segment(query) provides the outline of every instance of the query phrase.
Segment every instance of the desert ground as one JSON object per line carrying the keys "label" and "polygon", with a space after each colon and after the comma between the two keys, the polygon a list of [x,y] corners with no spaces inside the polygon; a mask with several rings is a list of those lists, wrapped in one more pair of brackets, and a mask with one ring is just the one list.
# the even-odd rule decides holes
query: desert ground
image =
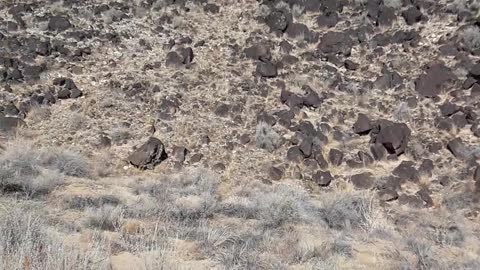
{"label": "desert ground", "polygon": [[173,269],[380,269],[405,270],[480,269],[480,1],[474,0],[116,0],[0,0],[0,269],[39,270],[55,269],[142,270]]}

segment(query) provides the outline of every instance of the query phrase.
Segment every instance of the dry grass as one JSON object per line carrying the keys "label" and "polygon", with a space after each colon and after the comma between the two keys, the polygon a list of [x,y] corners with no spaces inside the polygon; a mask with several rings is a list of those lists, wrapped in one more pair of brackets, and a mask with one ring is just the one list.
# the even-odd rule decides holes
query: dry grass
{"label": "dry grass", "polygon": [[[5,269],[36,269],[40,270],[57,269],[107,269],[108,263],[104,239],[97,235],[93,244],[87,251],[81,251],[63,242],[63,237],[50,229],[38,212],[36,215],[34,211],[26,209],[12,209],[9,211],[1,213],[0,230],[0,268]],[[20,207],[19,204],[14,207]]]}
{"label": "dry grass", "polygon": [[[416,161],[429,153],[424,147],[433,136],[431,123],[414,122],[435,117],[438,102],[419,100],[417,108],[411,110],[404,101],[412,94],[413,86],[408,82],[404,89],[390,90],[369,89],[368,83],[380,74],[383,63],[396,70],[408,81],[418,76],[421,67],[438,58],[453,68],[457,66],[452,57],[445,59],[437,54],[443,38],[457,30],[456,15],[445,18],[422,11],[429,18],[413,27],[422,36],[420,46],[413,49],[394,44],[384,46],[382,55],[370,60],[369,56],[379,54],[367,45],[372,36],[367,34],[365,44],[356,44],[349,59],[360,64],[358,71],[347,71],[340,66],[332,70],[332,62],[307,60],[318,44],[306,44],[301,35],[296,39],[270,34],[267,27],[254,17],[268,15],[270,8],[255,1],[213,1],[222,8],[219,14],[204,13],[201,5],[189,3],[186,7],[170,6],[168,1],[155,1],[150,11],[146,1],[113,3],[99,16],[93,14],[94,4],[83,5],[73,1],[81,16],[69,16],[76,28],[55,36],[52,41],[68,36],[71,30],[99,29],[100,34],[77,43],[92,48],[91,55],[73,60],[55,55],[54,61],[41,57],[48,65],[37,86],[51,86],[51,80],[62,73],[70,75],[85,95],[77,99],[61,100],[54,105],[34,107],[25,119],[37,144],[10,143],[0,155],[0,185],[2,192],[0,207],[0,269],[112,269],[117,259],[125,259],[131,269],[320,269],[480,269],[480,256],[476,210],[476,194],[467,189],[460,162],[449,160],[442,151],[438,155],[451,175],[456,189],[442,187],[435,181],[442,173],[436,168],[432,179],[422,179],[422,185],[432,191],[436,208],[415,209],[397,202],[379,203],[375,189],[361,192],[348,187],[346,178],[353,173],[346,164],[328,168],[335,178],[330,187],[307,190],[303,186],[312,187],[304,165],[285,162],[286,144],[282,145],[282,136],[294,138],[299,122],[308,120],[315,125],[327,122],[333,129],[324,133],[330,140],[321,151],[339,147],[350,159],[359,150],[368,150],[368,136],[357,138],[350,131],[357,112],[368,113],[372,119],[386,118],[409,123],[413,133],[407,153],[399,158]],[[145,139],[149,121],[160,116],[162,101],[166,97],[179,100],[170,119],[157,119],[156,134],[170,151],[175,144],[204,155],[202,162],[190,167],[189,153],[182,172],[170,159],[150,172],[140,172],[122,163],[133,147]],[[295,109],[291,127],[254,122],[259,111],[272,113],[289,108],[278,100],[281,82],[287,89],[297,92],[306,84],[327,97],[319,109]],[[284,54],[277,44],[284,40],[294,45],[291,55],[299,58],[299,62],[279,68],[279,78],[270,80],[251,77],[256,65],[242,56],[241,48],[265,38],[272,46],[272,60],[280,62]],[[368,1],[352,0],[358,9],[352,11],[352,5],[345,6],[337,26],[329,30],[341,32],[370,24],[364,8]],[[164,68],[165,43],[176,40],[175,50],[182,46],[191,46],[195,54],[193,65],[180,69]],[[36,28],[44,24],[33,19],[49,13],[72,13],[68,2],[58,1],[53,4],[36,7],[34,13],[21,17]],[[294,22],[302,23],[322,35],[315,22],[318,14],[306,12],[302,7],[279,1],[277,7],[293,12]],[[267,163],[284,167],[286,173],[282,180],[269,185],[259,181]],[[373,171],[378,179],[387,178],[398,161],[387,160],[359,169]],[[468,28],[458,36],[469,51],[480,48],[477,28]],[[109,134],[113,144],[105,155],[98,154],[98,134]],[[193,166],[211,167],[220,161],[227,167],[221,176]],[[399,16],[391,29],[382,29],[388,34],[410,29]],[[231,105],[226,118],[212,115],[219,102]],[[238,135],[254,133],[256,144],[237,144]],[[25,94],[35,87],[25,84],[12,84],[13,92]],[[399,0],[384,0],[383,4],[394,8],[398,15],[403,8]],[[291,171],[298,171],[308,177],[301,181],[289,179]],[[400,194],[415,194],[419,185],[409,184]],[[462,11],[474,6],[470,1],[454,1]],[[126,93],[135,84],[149,86],[134,93]],[[178,44],[181,37],[193,38],[192,44]],[[13,33],[22,39],[22,33],[36,34],[30,29]],[[474,147],[465,150],[468,156],[480,152]],[[140,40],[152,46],[148,49],[138,44]],[[200,39],[206,42],[204,46],[194,46]],[[81,153],[68,145],[82,146]],[[207,135],[211,138],[209,145],[202,139]],[[8,21],[13,17],[0,10]]]}
{"label": "dry grass", "polygon": [[265,149],[271,151],[275,150],[279,146],[280,142],[280,137],[276,131],[267,123],[260,121],[257,125],[256,129],[255,138],[255,142],[257,147],[263,149]]}
{"label": "dry grass", "polygon": [[[56,266],[59,260],[36,251],[39,245],[64,250],[63,259],[79,265],[69,269],[107,269],[95,265],[91,260],[83,261],[87,255],[114,259],[115,255],[105,244],[107,235],[116,234],[114,247],[130,254],[146,269],[169,269],[181,267],[184,258],[178,255],[175,242],[182,241],[194,245],[196,258],[206,258],[210,265],[214,265],[219,269],[289,269],[294,266],[303,269],[335,269],[347,265],[358,265],[358,249],[364,245],[389,245],[396,248],[402,259],[395,263],[406,269],[443,269],[478,265],[477,257],[465,254],[460,259],[450,260],[446,257],[439,259],[439,254],[453,248],[459,251],[471,244],[473,235],[461,218],[445,215],[434,223],[427,218],[415,222],[418,231],[423,230],[420,237],[412,238],[408,228],[398,228],[379,207],[370,192],[335,190],[314,198],[297,185],[280,184],[271,186],[254,181],[247,185],[235,187],[228,195],[220,193],[218,177],[205,170],[191,169],[178,174],[151,177],[130,182],[128,189],[136,199],[127,203],[120,197],[109,195],[93,197],[65,197],[64,204],[82,220],[83,230],[92,230],[96,236],[88,251],[71,250],[58,238],[50,238],[52,233],[57,236],[61,231],[48,215],[34,215],[28,211],[9,213],[9,219],[4,219],[0,225],[3,239],[16,239],[10,245],[3,245],[3,265],[7,264],[5,257],[16,256],[16,266],[26,256],[34,256],[33,262],[40,269]],[[13,250],[20,250],[28,248],[29,253],[13,256]],[[26,225],[11,226],[16,222]],[[372,249],[371,256],[377,251]]]}

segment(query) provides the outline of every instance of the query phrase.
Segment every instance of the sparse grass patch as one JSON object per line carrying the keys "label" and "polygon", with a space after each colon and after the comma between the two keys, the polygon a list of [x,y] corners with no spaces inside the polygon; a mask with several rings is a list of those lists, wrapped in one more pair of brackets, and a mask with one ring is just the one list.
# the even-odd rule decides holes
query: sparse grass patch
{"label": "sparse grass patch", "polygon": [[465,47],[467,49],[471,52],[476,51],[480,49],[480,28],[476,26],[472,26],[465,29],[461,32],[459,34],[459,38],[462,43]]}
{"label": "sparse grass patch", "polygon": [[257,124],[256,128],[255,139],[256,145],[258,148],[265,149],[271,151],[275,150],[279,146],[280,142],[280,136],[268,123],[261,121]]}
{"label": "sparse grass patch", "polygon": [[129,140],[131,138],[131,134],[129,130],[126,128],[113,128],[110,135],[113,143],[119,145],[117,144],[122,144]]}
{"label": "sparse grass patch", "polygon": [[71,209],[78,209],[95,208],[99,208],[108,205],[113,206],[117,206],[121,205],[120,199],[114,195],[102,195],[98,197],[91,197],[79,196],[73,195],[75,196],[68,196],[64,197],[63,202],[66,208]]}
{"label": "sparse grass patch", "polygon": [[46,149],[42,154],[40,158],[43,165],[52,168],[56,169],[60,172],[68,176],[79,177],[88,177],[92,176],[92,168],[88,160],[84,156],[79,153],[75,151],[64,149]]}
{"label": "sparse grass patch", "polygon": [[280,185],[265,189],[259,188],[251,191],[239,193],[234,202],[222,204],[222,212],[227,215],[242,218],[251,218],[259,220],[265,228],[276,228],[288,223],[300,223],[308,220],[315,219],[315,208],[311,203],[307,194],[303,190],[285,185]]}
{"label": "sparse grass patch", "polygon": [[40,153],[34,149],[32,145],[27,142],[16,141],[10,143],[5,150],[0,156],[0,187],[3,192],[23,192],[32,197],[49,193],[58,186],[63,183],[63,176],[56,172],[40,167]]}
{"label": "sparse grass patch", "polygon": [[399,122],[404,122],[410,120],[411,116],[410,115],[410,110],[407,103],[405,102],[401,102],[396,109],[393,114],[393,120]]}
{"label": "sparse grass patch", "polygon": [[99,208],[91,208],[87,209],[87,216],[86,225],[91,228],[112,231],[117,231],[121,227],[123,218],[123,209],[120,207],[116,207],[109,205],[105,205]]}
{"label": "sparse grass patch", "polygon": [[70,130],[75,131],[86,128],[89,118],[85,115],[81,113],[77,112],[72,112],[72,113],[69,117],[68,122],[68,126]]}
{"label": "sparse grass patch", "polygon": [[465,191],[457,192],[453,192],[445,196],[442,202],[442,205],[445,206],[448,210],[453,212],[457,211],[461,211],[466,209],[472,205],[474,204],[475,198],[474,199],[475,194],[467,190],[463,190]]}
{"label": "sparse grass patch", "polygon": [[43,218],[38,214],[34,214],[32,210],[24,209],[17,205],[18,209],[12,209],[8,211],[0,213],[0,269],[34,269],[39,270],[62,269],[108,269],[108,263],[105,243],[102,238],[97,235],[94,236],[92,246],[87,250],[81,251],[73,246],[66,245],[61,237],[53,233],[48,226]]}
{"label": "sparse grass patch", "polygon": [[193,169],[178,175],[163,177],[160,179],[143,183],[138,183],[132,187],[137,194],[147,194],[155,198],[157,207],[154,210],[155,215],[159,215],[168,218],[172,218],[178,220],[195,220],[207,218],[214,214],[217,210],[219,201],[219,196],[217,192],[218,186],[218,180],[214,175],[203,170],[197,170]]}
{"label": "sparse grass patch", "polygon": [[433,254],[431,245],[412,239],[407,241],[408,248],[409,247],[413,254],[415,254],[417,260],[416,265],[417,269],[425,270],[444,269],[441,265],[436,259],[434,254]]}
{"label": "sparse grass patch", "polygon": [[32,120],[33,122],[38,123],[47,120],[51,117],[51,111],[49,107],[45,106],[33,106],[28,113],[27,118]]}
{"label": "sparse grass patch", "polygon": [[321,210],[322,217],[329,227],[337,230],[364,229],[368,229],[370,225],[372,211],[371,206],[371,202],[366,195],[361,193],[355,194],[350,194],[346,193],[335,196],[330,200],[326,201],[324,206]]}

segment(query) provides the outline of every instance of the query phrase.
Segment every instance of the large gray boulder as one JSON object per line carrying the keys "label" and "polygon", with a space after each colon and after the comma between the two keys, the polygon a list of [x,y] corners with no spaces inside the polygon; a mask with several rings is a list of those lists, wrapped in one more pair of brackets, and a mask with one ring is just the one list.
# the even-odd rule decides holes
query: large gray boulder
{"label": "large gray boulder", "polygon": [[163,161],[168,157],[165,151],[164,144],[158,139],[154,137],[150,137],[148,141],[140,147],[133,153],[127,159],[129,163],[140,169],[152,169]]}

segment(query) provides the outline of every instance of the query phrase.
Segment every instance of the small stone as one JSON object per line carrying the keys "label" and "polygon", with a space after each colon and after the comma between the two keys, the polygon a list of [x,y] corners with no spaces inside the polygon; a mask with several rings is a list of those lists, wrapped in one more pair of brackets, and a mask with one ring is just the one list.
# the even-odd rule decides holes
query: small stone
{"label": "small stone", "polygon": [[419,172],[430,177],[432,176],[432,172],[434,168],[434,164],[432,160],[430,159],[424,159],[422,163],[419,168]]}
{"label": "small stone", "polygon": [[244,52],[247,57],[250,58],[254,60],[266,61],[270,61],[271,59],[271,53],[269,48],[266,44],[259,43],[245,49]]}
{"label": "small stone", "polygon": [[188,149],[184,147],[176,146],[173,149],[173,156],[177,162],[178,161],[179,163],[183,163],[185,160],[188,153]]}
{"label": "small stone", "polygon": [[190,47],[186,47],[188,48],[183,48],[179,50],[180,55],[182,58],[182,63],[186,65],[190,64],[193,61],[194,57],[193,49]]}
{"label": "small stone", "polygon": [[338,22],[339,20],[338,14],[335,12],[331,12],[333,13],[323,14],[319,15],[317,18],[317,23],[319,27],[323,27],[330,28],[334,27]]}
{"label": "small stone", "polygon": [[248,134],[244,134],[239,137],[240,144],[246,145],[247,144],[251,141],[250,136]]}
{"label": "small stone", "polygon": [[402,16],[405,20],[408,25],[412,25],[418,22],[422,19],[422,15],[423,15],[418,8],[414,7],[410,7],[410,8],[402,12]]}
{"label": "small stone", "polygon": [[301,151],[299,146],[292,146],[287,152],[287,160],[290,161],[295,162],[299,162],[304,159],[304,155]]}
{"label": "small stone", "polygon": [[335,166],[339,166],[341,165],[343,161],[344,153],[341,151],[337,149],[331,149],[329,153],[329,158],[330,164],[334,165]]}
{"label": "small stone", "polygon": [[69,98],[70,94],[70,90],[66,89],[62,89],[57,92],[57,97],[60,99],[65,99]]}
{"label": "small stone", "polygon": [[101,136],[100,137],[99,142],[99,146],[103,148],[110,147],[111,145],[111,139],[108,137],[103,135]]}
{"label": "small stone", "polygon": [[364,173],[358,174],[351,176],[350,180],[351,182],[356,188],[361,189],[369,189],[373,187],[374,183],[374,179],[372,174],[368,172]]}
{"label": "small stone", "polygon": [[453,155],[455,157],[458,159],[463,159],[468,158],[467,147],[463,141],[462,142],[461,138],[456,138],[448,142],[447,147],[447,148]]}
{"label": "small stone", "polygon": [[210,13],[215,14],[219,13],[220,9],[221,8],[217,5],[212,3],[207,3],[203,8],[205,12],[206,12]]}
{"label": "small stone", "polygon": [[15,131],[18,127],[25,126],[26,126],[25,122],[19,118],[14,117],[10,117],[0,116],[0,134],[1,132],[5,133],[9,133]]}
{"label": "small stone", "polygon": [[263,77],[270,78],[276,77],[278,75],[277,71],[277,67],[272,63],[268,61],[269,62],[261,62],[257,63],[256,73]]}
{"label": "small stone", "polygon": [[439,106],[442,116],[447,117],[452,115],[460,111],[461,108],[457,105],[449,102],[446,102]]}
{"label": "small stone", "polygon": [[397,200],[399,196],[397,192],[394,190],[389,189],[379,190],[378,195],[380,200],[383,201],[387,202]]}
{"label": "small stone", "polygon": [[312,180],[316,183],[321,186],[326,186],[330,185],[330,184],[333,179],[332,175],[331,175],[330,171],[317,171],[316,173],[312,175]]}
{"label": "small stone", "polygon": [[366,135],[372,130],[373,126],[369,118],[364,114],[360,113],[359,115],[358,113],[357,119],[353,126],[353,131],[357,134],[362,135]]}
{"label": "small stone", "polygon": [[201,144],[206,145],[210,144],[211,141],[208,135],[203,135],[201,138]]}
{"label": "small stone", "polygon": [[83,94],[78,88],[74,88],[70,90],[70,92],[69,97],[72,98],[77,98],[82,96]]}
{"label": "small stone", "polygon": [[313,141],[311,137],[308,137],[303,140],[299,147],[300,150],[303,154],[306,159],[312,155],[312,151]]}
{"label": "small stone", "polygon": [[467,77],[467,79],[463,82],[462,87],[464,89],[469,89],[478,81],[475,78],[471,77]]}
{"label": "small stone", "polygon": [[344,65],[347,70],[351,70],[353,71],[358,69],[359,65],[356,63],[350,60],[346,60],[344,63]]}
{"label": "small stone", "polygon": [[419,175],[417,170],[414,166],[415,164],[411,161],[403,161],[393,170],[392,174],[402,179],[403,180],[407,180],[417,182],[419,181]]}
{"label": "small stone", "polygon": [[183,60],[181,56],[176,52],[172,51],[172,52],[167,53],[165,63],[166,67],[178,67],[182,66],[183,62]]}
{"label": "small stone", "polygon": [[451,180],[449,176],[442,176],[441,178],[440,176],[439,183],[443,186],[449,186],[449,185],[451,182]]}
{"label": "small stone", "polygon": [[58,16],[52,16],[49,21],[48,25],[48,29],[52,31],[55,31],[62,32],[68,29],[72,26],[70,22],[66,17]]}
{"label": "small stone", "polygon": [[283,12],[278,10],[274,10],[267,16],[265,20],[266,24],[270,27],[271,31],[273,31],[284,32],[287,28],[289,23],[288,20],[287,15]]}
{"label": "small stone", "polygon": [[473,178],[475,182],[480,182],[480,166],[477,166],[474,172]]}
{"label": "small stone", "polygon": [[433,200],[430,195],[430,191],[426,189],[422,189],[417,192],[417,194],[425,203],[425,207],[432,207],[434,204]]}
{"label": "small stone", "polygon": [[193,163],[197,163],[201,161],[203,157],[203,155],[199,153],[198,153],[196,154],[195,154],[191,156],[189,161],[193,164]]}
{"label": "small stone", "polygon": [[360,161],[363,165],[363,166],[367,166],[373,163],[374,162],[374,158],[372,156],[365,152],[361,151],[360,150],[357,154]]}
{"label": "small stone", "polygon": [[217,163],[213,165],[212,169],[215,171],[223,171],[227,168],[226,167],[223,163]]}
{"label": "small stone", "polygon": [[269,168],[269,172],[268,173],[270,178],[275,181],[281,180],[283,176],[283,172],[284,173],[282,169],[273,166]]}

